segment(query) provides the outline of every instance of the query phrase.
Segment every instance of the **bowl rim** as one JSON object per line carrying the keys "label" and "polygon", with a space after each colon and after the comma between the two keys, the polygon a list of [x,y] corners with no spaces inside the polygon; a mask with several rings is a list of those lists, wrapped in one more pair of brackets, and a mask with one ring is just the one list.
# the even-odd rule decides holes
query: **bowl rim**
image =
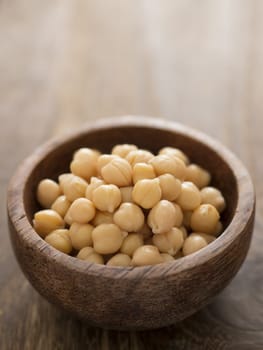
{"label": "bowl rim", "polygon": [[[61,136],[53,138],[40,146],[20,164],[10,181],[8,186],[7,203],[8,216],[21,240],[26,240],[27,245],[34,249],[37,249],[45,258],[63,266],[74,272],[88,273],[94,275],[98,275],[112,279],[118,278],[131,279],[141,273],[145,278],[152,279],[157,278],[161,275],[167,277],[176,273],[181,273],[189,270],[206,263],[213,258],[221,254],[228,246],[232,244],[245,229],[253,213],[255,204],[255,195],[253,183],[247,170],[240,160],[225,146],[218,141],[204,133],[180,123],[164,119],[142,116],[122,116],[99,119],[95,122],[87,122],[80,128]],[[165,131],[169,131],[184,135],[193,139],[212,149],[221,158],[227,163],[236,178],[237,186],[237,204],[235,213],[230,223],[220,236],[206,247],[190,255],[181,258],[170,263],[137,267],[118,267],[95,264],[84,261],[63,253],[57,250],[44,241],[33,228],[27,217],[24,200],[24,192],[27,179],[38,163],[46,157],[51,151],[69,141],[80,137],[90,132],[98,131],[104,129],[120,128],[121,127],[141,127],[159,129]],[[249,208],[246,203],[251,203]]]}

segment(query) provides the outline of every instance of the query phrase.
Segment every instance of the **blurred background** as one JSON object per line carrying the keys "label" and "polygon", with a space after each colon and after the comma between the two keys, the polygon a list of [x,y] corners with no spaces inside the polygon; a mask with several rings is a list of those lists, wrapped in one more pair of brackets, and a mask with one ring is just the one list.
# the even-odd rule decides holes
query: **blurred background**
{"label": "blurred background", "polygon": [[[261,163],[263,119],[263,2],[259,0],[200,0],[142,0],[138,1],[120,0],[105,1],[101,0],[41,0],[0,0],[0,190],[1,200],[0,239],[0,349],[7,349],[175,349],[263,349],[263,289],[262,270],[263,266],[261,230],[263,226],[262,181],[263,167]],[[7,234],[7,223],[5,211],[6,186],[18,163],[38,145],[53,136],[60,135],[79,127],[85,122],[125,114],[148,115],[181,122],[205,132],[220,140],[239,156],[251,172],[257,190],[258,208],[255,233],[248,259],[231,285],[207,308],[181,324],[158,332],[131,333],[127,334],[90,329],[80,322],[68,318],[41,299],[24,278],[15,262]]]}

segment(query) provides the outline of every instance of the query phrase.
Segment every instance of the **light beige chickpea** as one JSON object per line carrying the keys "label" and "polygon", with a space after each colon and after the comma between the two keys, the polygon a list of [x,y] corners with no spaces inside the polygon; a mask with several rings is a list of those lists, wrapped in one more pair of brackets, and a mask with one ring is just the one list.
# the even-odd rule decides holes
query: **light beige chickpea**
{"label": "light beige chickpea", "polygon": [[138,181],[133,187],[132,196],[133,201],[145,209],[149,209],[153,207],[154,205],[160,201],[162,193],[161,192],[160,182],[158,178],[154,178],[156,179],[146,179]]}
{"label": "light beige chickpea", "polygon": [[179,227],[182,225],[183,221],[183,212],[181,208],[178,204],[174,203],[172,203],[175,209],[175,219],[174,226],[178,228]]}
{"label": "light beige chickpea", "polygon": [[72,162],[70,164],[70,169],[73,174],[82,178],[88,181],[91,177],[96,175],[97,173],[97,163],[96,159],[92,158],[89,160],[82,159],[78,159],[72,160]]}
{"label": "light beige chickpea", "polygon": [[183,233],[180,229],[174,227],[169,231],[165,233],[161,234],[154,235],[153,238],[153,244],[158,248],[161,253],[167,253],[171,255],[175,255],[182,247],[184,242],[184,238]]}
{"label": "light beige chickpea", "polygon": [[92,200],[92,195],[94,190],[100,186],[105,184],[105,182],[103,180],[96,177],[91,177],[90,182],[87,186],[85,194],[85,197],[90,200]]}
{"label": "light beige chickpea", "polygon": [[70,239],[68,235],[68,230],[64,229],[57,229],[48,234],[45,238],[45,241],[52,246],[58,250],[64,253],[68,254],[72,251],[72,247]]}
{"label": "light beige chickpea", "polygon": [[144,222],[144,214],[141,208],[135,204],[131,203],[122,203],[116,212],[114,213],[113,218],[115,224],[119,226],[122,230],[129,232],[135,232],[139,230],[143,226]]}
{"label": "light beige chickpea", "polygon": [[162,253],[160,254],[163,260],[163,262],[170,262],[174,261],[174,257],[169,254],[165,253]]}
{"label": "light beige chickpea", "polygon": [[194,210],[192,215],[190,224],[193,231],[206,233],[209,234],[213,234],[215,231],[220,218],[220,216],[216,208],[210,204],[203,204]]}
{"label": "light beige chickpea", "polygon": [[63,191],[68,200],[72,202],[78,198],[85,197],[85,192],[87,187],[87,183],[85,180],[78,176],[73,175],[72,177],[68,177],[63,185]]}
{"label": "light beige chickpea", "polygon": [[60,175],[59,174],[58,181],[59,179],[59,184],[62,191],[64,193],[65,184],[70,180],[74,178],[75,175],[74,175],[70,173],[64,173]]}
{"label": "light beige chickpea", "polygon": [[176,220],[176,210],[173,204],[173,203],[170,202],[166,200],[162,200],[154,206],[150,211],[147,220],[148,225],[150,226],[154,234],[161,234],[169,231],[174,227]]}
{"label": "light beige chickpea", "polygon": [[181,159],[187,165],[190,163],[189,159],[184,152],[183,153],[180,149],[172,147],[165,147],[161,149],[158,154],[161,155],[166,155],[175,157]]}
{"label": "light beige chickpea", "polygon": [[50,208],[53,202],[58,198],[61,193],[61,190],[59,185],[54,181],[50,179],[45,179],[41,181],[40,181],[37,188],[37,199],[40,204],[43,208]]}
{"label": "light beige chickpea", "polygon": [[188,234],[188,233],[187,229],[183,226],[182,226],[178,228],[182,231],[184,240],[187,238]]}
{"label": "light beige chickpea", "polygon": [[133,256],[134,251],[138,248],[143,245],[143,238],[141,234],[135,233],[130,233],[123,241],[120,251],[121,253],[126,254],[131,257]]}
{"label": "light beige chickpea", "polygon": [[120,157],[124,158],[132,151],[134,151],[138,149],[139,148],[135,145],[131,144],[119,144],[114,146],[111,152],[114,155],[116,155]]}
{"label": "light beige chickpea", "polygon": [[128,202],[132,203],[133,201],[132,196],[133,186],[128,186],[126,187],[121,187],[120,189],[122,200],[120,201],[124,202]]}
{"label": "light beige chickpea", "polygon": [[179,206],[180,206],[182,210],[186,211],[190,211],[195,209],[200,205],[201,201],[201,197],[199,189],[191,182],[183,182],[182,185],[180,194],[176,201]]}
{"label": "light beige chickpea", "polygon": [[59,196],[54,202],[51,207],[51,209],[56,211],[61,217],[64,217],[69,208],[71,204],[71,202],[67,199],[65,195],[61,195],[63,196]]}
{"label": "light beige chickpea", "polygon": [[133,257],[131,263],[134,266],[153,265],[163,263],[164,261],[159,251],[156,246],[150,245],[144,245],[138,248],[137,248],[133,255]]}
{"label": "light beige chickpea", "polygon": [[104,260],[102,256],[100,254],[96,253],[94,249],[91,247],[83,247],[79,252],[76,257],[79,259],[87,261],[92,263],[103,264],[104,264]]}
{"label": "light beige chickpea", "polygon": [[185,181],[189,181],[193,183],[200,189],[206,186],[210,183],[211,179],[211,177],[210,173],[201,167],[195,164],[191,164],[187,167]]}
{"label": "light beige chickpea", "polygon": [[159,156],[155,156],[149,163],[154,167],[155,173],[159,176],[167,173],[172,175],[182,181],[184,180],[186,173],[186,168],[185,164],[181,159],[173,157],[166,155],[157,155]]}
{"label": "light beige chickpea", "polygon": [[97,210],[94,218],[92,222],[93,225],[96,226],[97,226],[104,223],[104,224],[109,223],[114,223],[113,218],[113,213],[106,212],[100,211]]}
{"label": "light beige chickpea", "polygon": [[70,226],[74,222],[69,212],[69,209],[64,217],[64,220],[66,224]]}
{"label": "light beige chickpea", "polygon": [[198,235],[206,240],[207,243],[209,244],[215,240],[216,238],[213,236],[212,235],[200,232],[192,232],[191,235],[195,234]]}
{"label": "light beige chickpea", "polygon": [[148,225],[147,222],[145,222],[141,229],[137,232],[142,235],[144,240],[146,240],[146,239],[151,237],[153,234],[151,229]]}
{"label": "light beige chickpea", "polygon": [[183,249],[183,255],[186,256],[195,252],[207,246],[208,244],[208,243],[205,238],[199,235],[200,234],[193,233],[188,236],[184,242]]}
{"label": "light beige chickpea", "polygon": [[102,185],[95,189],[92,194],[92,200],[96,208],[102,211],[107,211],[111,213],[113,213],[118,206],[120,205],[121,201],[121,194],[120,190],[116,185],[112,184],[108,184],[106,185]]}
{"label": "light beige chickpea", "polygon": [[77,198],[71,205],[67,213],[67,214],[73,221],[81,224],[85,224],[89,222],[94,218],[96,211],[93,203],[89,200],[85,198]]}
{"label": "light beige chickpea", "polygon": [[193,211],[183,211],[183,224],[187,230],[190,230],[191,228],[191,218]]}
{"label": "light beige chickpea", "polygon": [[101,154],[97,160],[97,170],[98,174],[101,174],[101,169],[106,165],[112,160],[117,158],[117,159],[121,158],[116,155],[108,154],[102,154],[102,156]]}
{"label": "light beige chickpea", "polygon": [[154,156],[152,153],[146,150],[141,149],[139,150],[135,150],[128,153],[126,157],[126,160],[130,163],[133,168],[136,163],[148,163]]}
{"label": "light beige chickpea", "polygon": [[223,196],[221,192],[217,189],[213,187],[204,187],[200,192],[201,196],[201,200],[202,204],[210,204],[214,206],[218,211],[220,213],[222,213],[226,206],[224,197]]}
{"label": "light beige chickpea", "polygon": [[89,224],[85,224],[73,223],[70,227],[69,231],[69,235],[73,248],[77,250],[81,250],[83,248],[87,246],[91,246],[93,244],[92,239],[92,232],[94,228],[95,227]]}
{"label": "light beige chickpea", "polygon": [[160,176],[159,177],[160,185],[162,193],[162,199],[166,199],[170,201],[174,201],[179,195],[181,191],[181,181],[176,178],[171,174],[164,174]]}
{"label": "light beige chickpea", "polygon": [[93,161],[93,162],[97,160],[101,153],[97,150],[96,149],[86,148],[84,147],[79,149],[74,153],[73,158],[75,160],[82,160]]}
{"label": "light beige chickpea", "polygon": [[108,183],[113,184],[117,186],[122,187],[131,185],[132,181],[132,169],[128,161],[122,158],[119,157],[112,160],[101,169],[101,174],[105,182]]}
{"label": "light beige chickpea", "polygon": [[46,210],[42,210],[35,213],[33,222],[33,226],[36,231],[41,237],[45,237],[47,235],[51,232],[57,229],[61,229],[64,228],[65,224],[64,220],[62,218],[56,211],[49,209],[44,209]]}
{"label": "light beige chickpea", "polygon": [[106,265],[111,266],[118,266],[125,267],[130,266],[131,262],[131,257],[125,254],[119,253],[115,255],[110,259],[109,259]]}
{"label": "light beige chickpea", "polygon": [[117,252],[120,248],[123,242],[124,236],[123,232],[120,229],[117,225],[113,224],[102,224],[96,227],[93,229],[92,234],[93,245],[96,252],[102,254],[111,254]]}
{"label": "light beige chickpea", "polygon": [[153,179],[157,176],[156,175],[152,166],[152,165],[144,163],[136,163],[133,168],[133,176],[132,174],[133,182],[134,184],[143,179]]}

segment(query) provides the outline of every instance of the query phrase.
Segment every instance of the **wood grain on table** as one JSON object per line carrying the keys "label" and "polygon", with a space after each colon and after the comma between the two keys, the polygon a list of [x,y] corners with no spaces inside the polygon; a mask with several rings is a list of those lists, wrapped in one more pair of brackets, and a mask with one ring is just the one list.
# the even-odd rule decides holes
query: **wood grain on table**
{"label": "wood grain on table", "polygon": [[[2,200],[0,206],[0,350],[39,349],[124,349],[205,349],[258,350],[263,348],[263,216],[262,154],[263,144],[263,2],[259,0],[210,1],[178,0],[105,1],[99,0],[62,1],[2,0],[0,5],[0,193]],[[5,204],[7,184],[18,163],[38,145],[54,135],[63,134],[89,120],[121,114],[144,114],[178,121],[206,132],[223,142],[240,157],[251,173],[257,191],[257,215],[254,235],[248,257],[239,273],[228,287],[208,307],[181,323],[165,329],[136,333],[108,331],[88,327],[84,322],[72,319],[49,304],[34,291],[22,274],[13,256],[8,235]]]}

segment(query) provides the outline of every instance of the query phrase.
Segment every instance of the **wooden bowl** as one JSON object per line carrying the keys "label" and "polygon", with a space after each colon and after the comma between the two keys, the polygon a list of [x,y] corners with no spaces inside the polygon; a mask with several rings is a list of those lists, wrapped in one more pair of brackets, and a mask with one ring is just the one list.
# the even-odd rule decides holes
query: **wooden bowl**
{"label": "wooden bowl", "polygon": [[[123,330],[132,329],[136,330],[151,329],[171,325],[189,316],[210,302],[214,296],[224,288],[238,271],[248,251],[253,228],[255,208],[254,189],[248,172],[237,158],[222,145],[206,135],[182,125],[167,121],[141,117],[128,116],[102,120],[91,124],[67,137],[54,140],[37,149],[33,154],[24,161],[10,182],[8,193],[8,210],[11,240],[18,261],[25,275],[39,293],[50,301],[80,318],[86,319],[89,324],[106,328]],[[35,195],[38,182],[45,177],[56,179],[59,174],[68,171],[70,159],[74,151],[83,146],[97,148],[103,152],[109,152],[113,146],[119,143],[132,143],[155,152],[162,147],[167,146],[179,147],[195,162],[209,170],[213,178],[213,184],[221,190],[226,198],[227,208],[223,215],[224,231],[216,240],[198,252],[170,263],[165,263],[153,266],[120,268],[88,263],[62,253],[47,244],[32,228],[33,213],[40,209],[36,201]]]}

